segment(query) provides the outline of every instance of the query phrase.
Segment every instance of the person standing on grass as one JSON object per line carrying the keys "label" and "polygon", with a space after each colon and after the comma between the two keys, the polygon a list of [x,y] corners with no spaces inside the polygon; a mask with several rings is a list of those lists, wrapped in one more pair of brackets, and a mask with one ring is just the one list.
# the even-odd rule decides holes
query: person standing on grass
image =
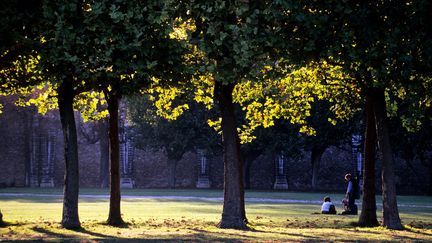
{"label": "person standing on grass", "polygon": [[346,211],[344,212],[351,214],[357,214],[357,213],[355,209],[356,205],[355,204],[355,195],[354,191],[353,178],[351,174],[349,173],[348,172],[345,176],[345,181],[347,184],[346,197],[348,201],[348,212]]}

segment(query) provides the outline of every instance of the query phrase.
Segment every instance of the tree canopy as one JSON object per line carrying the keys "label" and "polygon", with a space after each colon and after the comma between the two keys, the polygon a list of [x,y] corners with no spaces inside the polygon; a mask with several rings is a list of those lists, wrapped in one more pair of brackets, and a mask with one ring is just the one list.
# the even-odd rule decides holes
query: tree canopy
{"label": "tree canopy", "polygon": [[[220,119],[208,122],[221,131],[224,153],[225,175],[224,204],[220,228],[247,228],[247,219],[244,206],[243,161],[240,151],[240,143],[250,142],[257,137],[256,129],[272,127],[281,118],[299,126],[299,131],[314,136],[324,123],[315,124],[312,115],[315,102],[327,102],[330,112],[320,112],[323,121],[336,125],[338,119],[349,119],[363,107],[367,113],[367,137],[365,145],[373,150],[376,139],[382,164],[383,213],[385,226],[396,229],[402,228],[397,209],[393,164],[388,127],[388,115],[399,116],[403,125],[412,132],[421,129],[421,124],[429,124],[432,101],[431,73],[432,61],[432,28],[428,22],[432,4],[426,0],[358,2],[346,1],[263,1],[250,0],[224,1],[193,0],[189,1],[125,1],[121,0],[61,1],[6,1],[0,4],[0,95],[39,91],[25,103],[38,105],[41,112],[58,107],[64,132],[66,169],[63,226],[70,228],[79,227],[78,212],[78,160],[74,108],[80,106],[87,118],[95,119],[107,114],[97,112],[104,97],[109,112],[110,128],[112,198],[108,223],[115,225],[123,223],[120,212],[118,117],[119,101],[123,96],[150,93],[159,113],[172,121],[191,106],[187,102],[180,104],[174,100],[177,96],[190,97],[210,108],[217,103]],[[180,138],[165,144],[167,151],[184,151],[188,145],[174,142]],[[176,124],[193,134],[196,123],[190,124],[180,119]],[[159,130],[169,130],[173,124],[168,121],[165,126],[152,130],[158,135],[168,137]],[[175,152],[168,157],[180,157]],[[158,120],[158,126],[165,124]]]}

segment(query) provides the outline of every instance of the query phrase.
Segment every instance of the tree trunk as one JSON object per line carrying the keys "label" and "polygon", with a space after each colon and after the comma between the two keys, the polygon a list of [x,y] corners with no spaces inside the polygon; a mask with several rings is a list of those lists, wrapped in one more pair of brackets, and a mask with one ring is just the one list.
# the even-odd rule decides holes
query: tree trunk
{"label": "tree trunk", "polygon": [[365,111],[366,113],[366,125],[364,147],[364,169],[363,176],[364,174],[363,189],[362,208],[358,223],[359,226],[368,227],[374,227],[380,225],[377,219],[376,208],[375,185],[375,160],[376,138],[376,131],[374,114],[373,107],[373,97],[367,94],[366,99]]}
{"label": "tree trunk", "polygon": [[169,171],[170,169],[169,176],[169,186],[171,189],[175,189],[176,183],[176,169],[178,162],[178,160],[174,159],[169,159],[168,161]]}
{"label": "tree trunk", "polygon": [[32,144],[32,133],[33,117],[32,110],[28,109],[30,110],[25,111],[24,113],[25,123],[24,138],[25,148],[24,146],[25,164],[25,186],[28,187],[30,186],[30,174],[31,168],[30,160],[31,162]]}
{"label": "tree trunk", "polygon": [[251,171],[250,171],[253,164],[256,159],[260,156],[262,151],[256,150],[253,151],[243,152],[241,158],[243,159],[244,167],[244,185],[245,189],[250,189],[251,185],[250,177]]}
{"label": "tree trunk", "polygon": [[392,154],[388,131],[386,106],[384,89],[376,89],[374,92],[374,111],[376,126],[378,149],[379,147],[379,155],[381,160],[382,166],[381,176],[382,182],[383,214],[383,226],[384,226],[390,229],[403,229],[399,216],[397,202],[394,169],[394,162],[392,158]]}
{"label": "tree trunk", "polygon": [[432,196],[432,159],[429,158],[429,179],[428,194],[430,196]]}
{"label": "tree trunk", "polygon": [[246,189],[250,189],[251,185],[249,184],[251,184],[250,177],[250,170],[253,163],[253,160],[247,159],[245,161],[244,181],[245,190]]}
{"label": "tree trunk", "polygon": [[99,135],[100,137],[99,141],[100,145],[100,184],[102,188],[108,188],[109,186],[109,157],[110,153],[109,146],[108,125],[108,122],[105,118],[99,122]]}
{"label": "tree trunk", "polygon": [[312,177],[311,186],[314,191],[317,187],[318,178],[319,174],[320,164],[322,156],[326,149],[327,148],[323,147],[314,146],[312,149],[311,155],[312,171]]}
{"label": "tree trunk", "polygon": [[110,93],[106,92],[105,96],[107,97],[108,108],[109,114],[109,131],[110,153],[110,199],[109,216],[107,222],[110,225],[115,226],[119,226],[124,224],[121,215],[121,209],[120,205],[121,201],[120,188],[120,169],[119,162],[120,158],[119,149],[119,133],[118,120],[119,101],[120,97],[114,93]]}
{"label": "tree trunk", "polygon": [[63,211],[61,224],[63,228],[71,229],[80,227],[80,223],[78,215],[79,176],[78,147],[75,121],[73,107],[74,92],[69,82],[66,79],[60,86],[58,90],[58,102],[64,140],[65,171],[64,184],[64,190]]}
{"label": "tree trunk", "polygon": [[248,229],[245,211],[244,197],[243,172],[243,162],[240,155],[240,145],[237,132],[236,119],[234,109],[234,105],[232,101],[233,84],[226,85],[216,82],[215,87],[215,96],[218,101],[222,119],[223,152],[224,168],[224,198],[222,218],[219,224],[219,228]]}
{"label": "tree trunk", "polygon": [[3,215],[0,210],[0,227],[3,227],[4,225],[3,219]]}

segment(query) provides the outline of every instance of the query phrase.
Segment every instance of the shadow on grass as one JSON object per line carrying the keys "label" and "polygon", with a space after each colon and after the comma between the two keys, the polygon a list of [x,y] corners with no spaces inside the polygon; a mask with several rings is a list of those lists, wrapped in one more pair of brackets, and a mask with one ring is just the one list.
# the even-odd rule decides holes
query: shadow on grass
{"label": "shadow on grass", "polygon": [[4,221],[0,223],[0,228],[3,228],[11,226],[21,226],[26,224],[24,223],[13,223],[5,221]]}
{"label": "shadow on grass", "polygon": [[429,237],[432,237],[432,233],[422,232],[418,229],[414,228],[410,228],[406,227],[405,228],[406,231],[422,235]]}
{"label": "shadow on grass", "polygon": [[258,219],[249,223],[252,228],[261,227],[269,227],[273,226],[278,227],[282,226],[286,228],[290,228],[295,229],[295,228],[302,229],[309,229],[307,228],[316,229],[323,229],[327,228],[342,229],[349,229],[357,226],[356,223],[355,218],[351,217],[347,217],[338,215],[330,216],[315,217],[307,219],[291,218],[287,218],[286,221],[273,222],[265,221]]}
{"label": "shadow on grass", "polygon": [[[240,242],[249,241],[253,242],[258,241],[256,242],[262,241],[262,237],[259,237],[247,235],[243,235],[241,239],[238,239],[240,235],[235,233],[219,232],[209,232],[204,230],[198,229],[189,229],[198,233],[193,235],[193,239],[199,239],[205,242],[221,241],[224,242]],[[254,232],[264,234],[270,236],[274,236],[274,234],[283,235],[302,238],[303,240],[310,241],[323,240],[318,237],[301,234],[292,233],[278,232],[260,230],[254,229],[248,230],[239,230],[239,232]],[[218,235],[224,235],[223,236]]]}
{"label": "shadow on grass", "polygon": [[92,236],[96,238],[90,240],[118,241],[130,240],[130,238],[126,238],[114,236],[107,235],[90,231],[86,229],[82,228],[71,230],[69,231],[73,232],[82,233],[87,235],[79,235],[63,233],[54,232],[50,230],[36,226],[31,228],[34,231],[43,234],[47,236],[41,238],[51,238],[61,240],[71,241],[72,240],[77,240],[90,239],[89,236]]}
{"label": "shadow on grass", "polygon": [[[84,242],[90,241],[117,242],[121,242],[125,241],[132,242],[201,242],[227,242],[232,243],[237,242],[252,241],[256,241],[258,237],[248,236],[243,236],[240,240],[238,234],[232,233],[215,233],[204,231],[206,230],[191,229],[193,233],[189,235],[175,236],[148,238],[142,237],[144,238],[137,237],[129,238],[116,236],[112,236],[94,232],[88,230],[83,228],[70,231],[82,233],[89,235],[77,235],[62,233],[53,232],[53,231],[39,227],[34,227],[31,229],[36,232],[44,234],[46,236],[41,237],[40,241],[48,240],[48,238],[51,240],[59,240],[63,242],[73,242],[77,241]],[[89,238],[88,236],[92,236],[95,238]]]}
{"label": "shadow on grass", "polygon": [[36,226],[31,228],[33,231],[47,235],[48,237],[62,239],[68,239],[78,238],[74,235],[66,234],[54,232],[40,227]]}
{"label": "shadow on grass", "polygon": [[130,228],[129,225],[130,227],[131,223],[125,222],[119,224],[113,225],[111,225],[106,222],[103,222],[98,224],[111,227],[118,228]]}
{"label": "shadow on grass", "polygon": [[[320,240],[320,238],[319,237],[311,236],[300,234],[290,233],[282,232],[278,231],[278,232],[269,231],[254,229],[251,230],[251,231],[265,234],[274,235],[272,234],[277,234],[291,236],[305,238],[307,238],[307,240],[313,240],[311,241]],[[302,228],[306,228],[308,227],[304,227]]]}
{"label": "shadow on grass", "polygon": [[100,238],[109,239],[113,239],[117,238],[112,236],[99,233],[90,231],[84,228],[80,228],[78,229],[73,230],[73,231],[82,233],[96,237]]}
{"label": "shadow on grass", "polygon": [[[408,232],[424,236],[427,240],[427,238],[432,237],[432,233],[424,232],[421,231],[421,229],[412,228],[404,226],[402,230],[397,230],[387,229],[387,230],[396,232],[400,231],[401,232]],[[425,239],[420,239],[416,237],[406,236],[408,235],[393,234],[395,235],[391,236],[395,238],[388,240],[393,241],[414,242],[423,242],[424,240]],[[365,229],[369,228],[371,229],[378,228],[378,229],[383,227],[381,226],[370,227],[364,226],[359,226],[357,222],[350,223],[353,227],[357,227],[361,229]],[[382,232],[375,230],[373,231],[364,231],[361,233],[369,234],[380,235],[383,233]],[[358,234],[359,232],[356,228],[352,228],[350,229],[346,229],[346,231],[351,232],[354,234]]]}

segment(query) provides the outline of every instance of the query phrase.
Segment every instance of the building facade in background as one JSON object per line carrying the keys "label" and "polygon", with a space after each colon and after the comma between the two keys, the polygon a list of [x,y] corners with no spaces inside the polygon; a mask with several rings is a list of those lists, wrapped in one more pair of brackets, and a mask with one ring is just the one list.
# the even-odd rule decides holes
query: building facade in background
{"label": "building facade in background", "polygon": [[[43,116],[39,115],[34,109],[18,107],[8,104],[7,98],[3,98],[4,110],[0,117],[0,187],[62,187],[64,174],[63,139],[59,117],[57,111],[53,111]],[[121,184],[123,188],[169,188],[170,176],[170,170],[167,158],[162,151],[158,152],[146,151],[135,148],[128,134],[125,106],[120,109],[120,138]],[[252,162],[249,173],[250,189],[269,190],[311,190],[311,164],[309,155],[305,152],[302,157],[291,158],[283,154],[267,155],[262,155]],[[80,181],[80,187],[100,188],[108,185],[108,151],[105,130],[102,122],[90,123],[83,123],[77,114],[77,124],[79,155]],[[211,156],[206,155],[205,151],[199,150],[186,153],[179,163],[175,174],[176,188],[223,188],[223,166],[222,155]],[[353,150],[349,148],[330,148],[324,153],[321,163],[317,190],[324,191],[339,191],[343,192],[345,187],[343,177],[346,172],[355,172],[358,167],[359,145]],[[418,181],[419,175],[429,178],[428,170],[419,165],[407,170],[402,162],[397,164],[398,192],[412,192],[417,188],[416,192],[421,193],[427,190],[426,180]],[[379,190],[379,173],[377,173],[377,189]]]}

